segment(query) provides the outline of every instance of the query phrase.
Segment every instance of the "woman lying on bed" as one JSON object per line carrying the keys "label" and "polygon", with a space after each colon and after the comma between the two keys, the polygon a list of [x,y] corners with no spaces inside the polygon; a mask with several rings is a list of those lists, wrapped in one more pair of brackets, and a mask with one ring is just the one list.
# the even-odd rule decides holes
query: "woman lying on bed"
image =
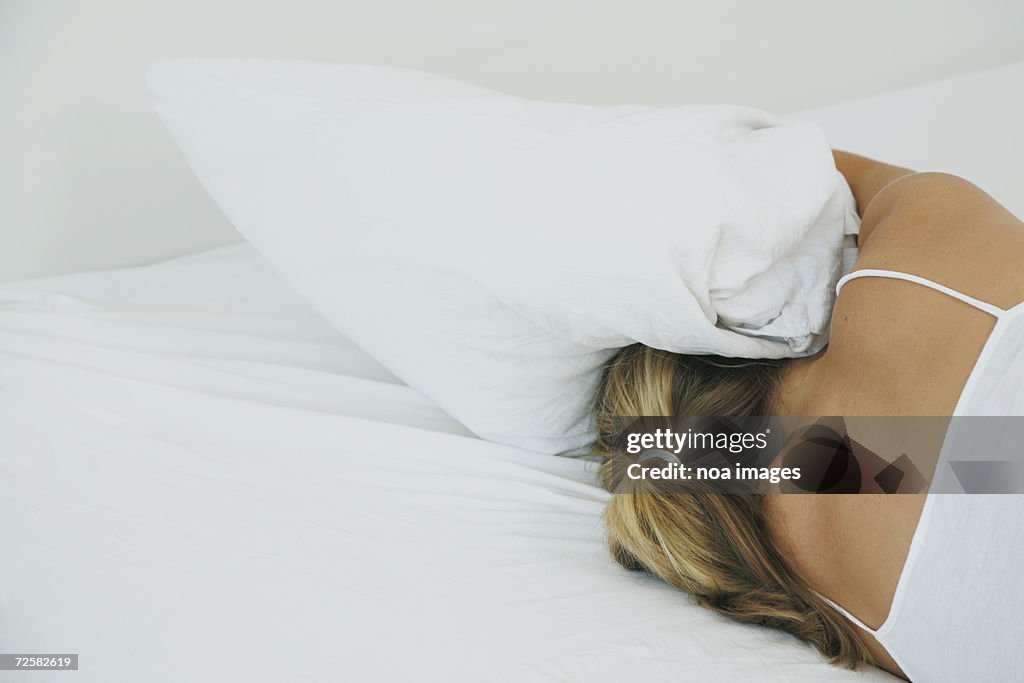
{"label": "woman lying on bed", "polygon": [[[1024,554],[1024,496],[824,495],[735,496],[707,494],[631,494],[614,495],[606,514],[612,553],[624,566],[650,571],[712,609],[743,621],[780,627],[812,643],[836,664],[855,668],[867,661],[910,680],[1024,680],[1024,656],[1019,645],[1024,599],[1016,574]],[[1024,306],[1013,308],[1024,299],[1024,224],[977,187],[952,175],[909,171],[837,151],[835,162],[850,184],[862,215],[859,258],[835,302],[829,347],[813,357],[776,362],[678,355],[635,345],[620,352],[607,367],[599,398],[600,448],[609,452],[612,417],[651,415],[883,415],[1024,414]],[[615,491],[614,468],[605,466],[605,485]],[[928,533],[914,536],[924,512],[929,516]],[[915,562],[906,563],[913,538]]]}

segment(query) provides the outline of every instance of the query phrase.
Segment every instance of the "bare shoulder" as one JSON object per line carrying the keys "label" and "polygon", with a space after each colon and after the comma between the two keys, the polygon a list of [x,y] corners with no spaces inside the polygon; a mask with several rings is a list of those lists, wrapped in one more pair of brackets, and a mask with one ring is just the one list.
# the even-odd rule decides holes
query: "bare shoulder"
{"label": "bare shoulder", "polygon": [[[865,278],[852,281],[844,287],[834,310],[830,345],[827,356],[833,386],[843,386],[841,394],[823,384],[822,405],[836,414],[893,414],[950,415],[995,320],[989,315],[920,284],[891,279]],[[922,277],[1006,309],[1024,299],[1024,282],[1019,265],[1024,261],[1024,224],[983,191],[967,181],[947,174],[924,173],[901,177],[882,190],[865,212],[862,231],[866,237],[854,270],[873,269],[894,270]]]}
{"label": "bare shoulder", "polygon": [[856,267],[900,270],[931,279],[975,297],[1005,307],[1016,304],[1024,292],[1024,280],[1017,275],[1024,252],[1024,223],[979,187],[960,177],[944,173],[915,173],[898,179],[884,188],[865,210],[862,223],[861,251]]}

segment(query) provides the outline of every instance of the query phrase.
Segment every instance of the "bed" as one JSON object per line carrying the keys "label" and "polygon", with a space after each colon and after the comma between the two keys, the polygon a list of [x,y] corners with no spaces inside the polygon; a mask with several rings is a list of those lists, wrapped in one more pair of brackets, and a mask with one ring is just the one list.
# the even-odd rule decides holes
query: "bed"
{"label": "bed", "polygon": [[[795,681],[894,680],[879,671],[854,673],[829,667],[812,649],[779,632],[735,624],[692,605],[687,597],[650,578],[620,569],[604,551],[600,514],[607,495],[594,484],[594,465],[585,459],[552,457],[482,441],[360,351],[290,293],[248,245],[237,244],[149,266],[22,281],[0,285],[0,529],[8,547],[0,571],[0,652],[80,653],[79,671],[25,674],[25,680],[136,681],[518,681],[727,680]],[[1009,164],[1023,140],[1015,123],[1024,108],[1024,63],[792,117],[819,121],[837,145],[907,164],[964,173],[1020,214],[1024,201]],[[928,134],[965,130],[941,156]]]}

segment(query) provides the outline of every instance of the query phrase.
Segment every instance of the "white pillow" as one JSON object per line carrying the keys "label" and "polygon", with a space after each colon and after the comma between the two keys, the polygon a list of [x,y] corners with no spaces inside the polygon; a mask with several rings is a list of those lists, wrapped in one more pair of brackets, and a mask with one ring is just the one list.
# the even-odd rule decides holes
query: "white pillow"
{"label": "white pillow", "polygon": [[638,341],[674,352],[777,358],[812,353],[824,344],[844,233],[857,229],[852,196],[834,166],[827,142],[812,124],[787,125],[758,110],[738,107],[599,107],[530,101],[405,68],[254,60],[186,60],[157,63],[148,76],[152,98],[200,180],[240,231],[287,281],[328,319],[407,383],[430,396],[481,437],[552,453],[576,449],[593,439],[592,401],[601,366],[620,347]]}

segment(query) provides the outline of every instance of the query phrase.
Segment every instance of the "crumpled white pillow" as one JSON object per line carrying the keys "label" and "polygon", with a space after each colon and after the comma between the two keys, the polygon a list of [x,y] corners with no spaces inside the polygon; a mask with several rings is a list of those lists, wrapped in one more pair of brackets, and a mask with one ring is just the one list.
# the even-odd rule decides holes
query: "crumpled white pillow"
{"label": "crumpled white pillow", "polygon": [[763,112],[736,106],[600,107],[526,100],[419,71],[391,67],[256,60],[175,60],[154,64],[148,78],[153,101],[204,186],[240,231],[281,275],[321,313],[403,380],[430,396],[481,437],[552,453],[580,448],[594,437],[592,403],[602,364],[620,347],[636,342],[677,352],[749,357],[800,356],[824,346],[844,235],[857,229],[852,195],[834,166],[829,147],[815,126],[786,124]]}

